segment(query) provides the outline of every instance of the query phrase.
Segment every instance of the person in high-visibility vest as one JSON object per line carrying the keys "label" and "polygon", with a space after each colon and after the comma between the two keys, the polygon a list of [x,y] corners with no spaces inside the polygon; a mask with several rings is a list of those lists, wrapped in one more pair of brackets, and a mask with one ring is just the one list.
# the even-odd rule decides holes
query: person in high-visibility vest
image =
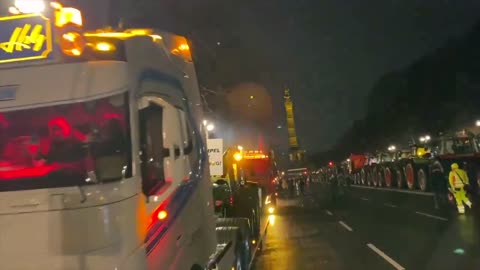
{"label": "person in high-visibility vest", "polygon": [[462,214],[465,213],[464,202],[471,209],[472,204],[468,198],[466,192],[464,188],[469,182],[468,175],[464,170],[460,169],[457,163],[453,163],[451,166],[451,170],[449,174],[449,183],[452,192],[455,198],[457,204],[458,212]]}

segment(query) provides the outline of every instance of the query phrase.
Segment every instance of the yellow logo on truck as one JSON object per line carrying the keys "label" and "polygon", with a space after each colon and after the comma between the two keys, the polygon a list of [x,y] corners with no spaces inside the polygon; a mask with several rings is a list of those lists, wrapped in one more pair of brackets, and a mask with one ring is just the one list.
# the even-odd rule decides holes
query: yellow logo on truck
{"label": "yellow logo on truck", "polygon": [[0,63],[18,62],[23,61],[44,59],[48,58],[52,50],[52,41],[50,20],[40,15],[32,14],[27,15],[23,15],[6,17],[0,18]]}
{"label": "yellow logo on truck", "polygon": [[32,50],[36,52],[40,51],[42,49],[46,39],[45,35],[41,34],[43,27],[42,25],[35,25],[32,31],[32,25],[26,23],[24,27],[17,27],[13,32],[8,42],[0,43],[0,49],[1,49],[8,53],[12,53],[16,51],[20,52],[24,50]]}

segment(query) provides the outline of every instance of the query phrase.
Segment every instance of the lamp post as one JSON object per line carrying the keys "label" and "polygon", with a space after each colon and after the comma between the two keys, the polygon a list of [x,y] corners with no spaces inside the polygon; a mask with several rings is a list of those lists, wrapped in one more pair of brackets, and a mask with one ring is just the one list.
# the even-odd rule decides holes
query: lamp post
{"label": "lamp post", "polygon": [[205,131],[206,138],[208,141],[209,137],[209,132],[213,131],[215,129],[215,125],[213,123],[209,123],[207,120],[203,120],[203,123]]}

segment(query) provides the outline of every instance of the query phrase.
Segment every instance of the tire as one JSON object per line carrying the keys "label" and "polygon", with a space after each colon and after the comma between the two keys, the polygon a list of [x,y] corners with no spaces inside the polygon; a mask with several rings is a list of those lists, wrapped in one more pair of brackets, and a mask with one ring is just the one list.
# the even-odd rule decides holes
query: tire
{"label": "tire", "polygon": [[421,191],[426,192],[429,188],[429,184],[428,177],[424,169],[422,168],[420,168],[417,172],[417,180],[418,186]]}
{"label": "tire", "polygon": [[228,243],[229,241],[233,241],[233,246],[235,257],[234,261],[232,263],[232,267],[235,267],[235,269],[248,269],[251,257],[250,243],[246,242],[247,241],[244,234],[242,234],[241,228],[236,226],[224,226],[216,228],[217,239],[218,243]]}
{"label": "tire", "polygon": [[385,182],[385,186],[390,188],[391,186],[392,188],[392,173],[390,169],[390,167],[389,169],[388,167],[384,169],[384,176]]}
{"label": "tire", "polygon": [[396,187],[400,189],[404,187],[404,178],[403,173],[401,169],[396,169],[395,171],[396,177],[395,175],[396,181]]}
{"label": "tire", "polygon": [[372,180],[375,178],[373,172],[372,173],[371,171],[367,173],[367,182],[368,186],[373,186],[374,182],[373,184],[374,181]]}
{"label": "tire", "polygon": [[409,163],[404,167],[406,183],[409,190],[413,190],[415,187],[416,180],[414,167],[413,166],[411,163]]}
{"label": "tire", "polygon": [[360,173],[361,184],[363,185],[367,184],[367,174],[363,168]]}
{"label": "tire", "polygon": [[380,184],[378,184],[378,179],[377,170],[375,169],[374,168],[371,172],[371,178],[372,184],[375,188],[376,187]]}
{"label": "tire", "polygon": [[377,179],[378,187],[383,187],[384,185],[384,177],[383,170],[379,169],[377,172]]}

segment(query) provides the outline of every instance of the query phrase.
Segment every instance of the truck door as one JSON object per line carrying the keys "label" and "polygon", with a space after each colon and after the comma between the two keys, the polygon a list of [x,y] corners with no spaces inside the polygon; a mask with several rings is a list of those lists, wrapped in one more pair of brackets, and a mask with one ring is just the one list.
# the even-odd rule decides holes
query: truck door
{"label": "truck door", "polygon": [[[139,115],[139,137],[143,192],[148,198],[146,208],[152,219],[145,241],[148,257],[149,269],[160,269],[164,266],[157,263],[175,263],[177,255],[183,253],[185,248],[180,239],[185,239],[184,216],[169,212],[177,202],[172,199],[185,178],[185,167],[182,162],[183,149],[181,124],[178,115],[177,109],[163,99],[152,96],[145,96],[138,101]],[[169,249],[160,248],[166,246],[175,248]]]}

